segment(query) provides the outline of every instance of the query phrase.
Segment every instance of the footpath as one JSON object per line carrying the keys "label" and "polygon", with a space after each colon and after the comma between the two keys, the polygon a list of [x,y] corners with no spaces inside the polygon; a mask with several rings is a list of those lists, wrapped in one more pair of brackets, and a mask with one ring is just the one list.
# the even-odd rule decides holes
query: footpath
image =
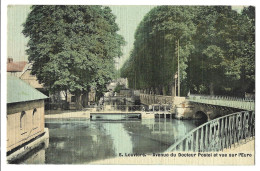
{"label": "footpath", "polygon": [[254,151],[255,147],[255,143],[254,139],[253,139],[245,143],[237,146],[230,149],[226,149],[221,152],[210,152],[206,153],[188,152],[178,152],[162,154],[139,155],[131,154],[123,154],[119,157],[108,159],[101,160],[90,163],[91,164],[109,164],[118,165],[122,164],[124,165],[128,164],[149,165],[255,165],[255,153]]}

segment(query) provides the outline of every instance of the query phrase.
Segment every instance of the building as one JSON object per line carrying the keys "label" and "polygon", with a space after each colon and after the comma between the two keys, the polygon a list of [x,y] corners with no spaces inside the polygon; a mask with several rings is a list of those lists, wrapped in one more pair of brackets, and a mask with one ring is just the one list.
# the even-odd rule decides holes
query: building
{"label": "building", "polygon": [[[7,63],[7,75],[10,76],[14,76],[19,78],[27,83],[34,88],[38,90],[49,97],[49,99],[45,101],[46,109],[60,109],[58,108],[65,109],[76,109],[75,104],[76,100],[75,95],[71,94],[68,90],[66,93],[65,91],[61,91],[54,93],[50,94],[48,90],[44,87],[44,85],[39,83],[36,76],[31,74],[32,70],[32,63],[29,63],[25,61],[22,61],[14,62],[12,58],[8,58]],[[91,90],[88,94],[88,105],[94,104],[95,100],[96,92],[94,88],[91,88]]]}
{"label": "building", "polygon": [[44,99],[49,98],[32,87],[30,85],[18,78],[13,76],[7,76],[7,116],[6,114],[7,121],[7,160],[11,161],[18,158],[26,153],[31,149],[44,142],[48,145],[48,129],[44,128]]}
{"label": "building", "polygon": [[43,84],[40,84],[36,76],[31,74],[32,68],[32,63],[29,63],[25,61],[22,61],[14,62],[12,58],[8,58],[7,63],[7,75],[10,76],[15,76],[23,80],[30,85],[38,90],[43,91],[44,91],[44,87]]}
{"label": "building", "polygon": [[7,63],[7,75],[13,76],[20,77],[26,68],[27,68],[28,64],[26,61],[13,62],[13,59],[12,58],[8,58]]}
{"label": "building", "polygon": [[29,63],[27,67],[25,67],[24,71],[22,73],[19,78],[26,82],[27,83],[34,88],[42,92],[43,90],[44,92],[44,88],[43,84],[40,84],[39,81],[38,81],[36,76],[31,74],[32,68],[32,63]]}

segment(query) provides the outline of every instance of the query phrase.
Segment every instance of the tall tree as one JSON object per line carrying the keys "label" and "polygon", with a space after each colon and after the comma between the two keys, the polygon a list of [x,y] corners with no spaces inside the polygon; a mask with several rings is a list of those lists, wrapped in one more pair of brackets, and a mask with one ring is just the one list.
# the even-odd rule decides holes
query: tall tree
{"label": "tall tree", "polygon": [[32,10],[29,14],[24,25],[23,34],[29,38],[27,54],[29,55],[29,61],[33,63],[32,70],[32,74],[35,74],[40,82],[44,84],[51,92],[60,91],[68,91],[76,95],[76,103],[77,108],[81,108],[81,95],[89,92],[91,85],[99,88],[104,86],[112,77],[115,71],[114,58],[121,55],[121,46],[124,42],[123,38],[116,33],[119,29],[115,21],[115,17],[111,12],[110,7],[96,6],[51,6],[32,6]]}
{"label": "tall tree", "polygon": [[[174,75],[177,71],[177,52],[176,50],[177,40],[180,40],[180,52],[181,56],[180,61],[180,78],[183,84],[187,76],[186,69],[189,55],[194,47],[191,43],[192,34],[195,34],[196,28],[192,22],[194,7],[168,6],[159,6],[152,9],[144,18],[136,30],[134,48],[130,56],[131,65],[128,65],[128,69],[124,68],[122,69],[134,72],[134,74],[128,76],[130,85],[136,85],[132,88],[144,89],[148,89],[148,91],[158,94],[171,94],[171,90]],[[132,79],[135,83],[131,83]]]}
{"label": "tall tree", "polygon": [[189,90],[193,93],[229,95],[241,96],[246,92],[254,92],[255,56],[255,11],[254,7],[247,7],[240,13],[233,10],[231,6],[159,6],[152,9],[143,19],[136,30],[134,48],[131,53],[130,58],[122,69],[122,76],[128,78],[130,87],[138,89],[147,89],[149,93],[152,91],[157,94],[170,94],[170,87],[173,82],[173,77],[177,70],[176,40],[180,40],[180,67],[181,95],[185,95]]}

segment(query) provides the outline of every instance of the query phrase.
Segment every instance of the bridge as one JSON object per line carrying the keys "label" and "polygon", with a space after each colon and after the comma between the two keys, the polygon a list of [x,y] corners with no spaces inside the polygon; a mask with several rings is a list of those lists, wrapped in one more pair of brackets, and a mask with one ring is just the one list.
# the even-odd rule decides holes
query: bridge
{"label": "bridge", "polygon": [[142,104],[150,105],[154,103],[164,104],[168,104],[172,106],[172,113],[174,113],[175,117],[181,119],[200,119],[204,118],[210,120],[236,112],[247,110],[254,110],[255,106],[255,101],[252,99],[234,97],[224,96],[220,96],[200,95],[192,94],[187,97],[179,97],[156,95],[144,94],[140,94],[140,99]]}
{"label": "bridge", "polygon": [[217,96],[201,95],[197,95],[193,94],[188,97],[188,101],[198,103],[208,104],[213,105],[227,107],[240,109],[245,110],[254,110],[255,106],[255,101],[252,99],[234,97],[224,96]]}
{"label": "bridge", "polygon": [[[171,97],[173,112],[175,113],[175,117],[180,118],[185,118],[202,119],[203,117],[209,121],[191,131],[168,148],[165,152],[180,151],[206,152],[215,151],[220,151],[224,149],[230,148],[241,143],[245,143],[255,137],[255,103],[254,99],[223,96],[200,95],[192,94],[187,97]],[[169,96],[145,95],[144,94],[140,96],[142,102],[146,103],[156,102],[163,103]]]}

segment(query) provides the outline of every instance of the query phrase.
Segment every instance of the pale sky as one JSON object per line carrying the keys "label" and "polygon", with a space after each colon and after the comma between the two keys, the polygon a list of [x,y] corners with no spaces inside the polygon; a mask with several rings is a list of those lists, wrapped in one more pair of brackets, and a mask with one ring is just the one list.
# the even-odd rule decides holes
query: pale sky
{"label": "pale sky", "polygon": [[[134,34],[137,27],[143,18],[154,6],[146,5],[142,6],[138,5],[134,6],[122,5],[124,6],[114,5],[110,5],[112,12],[117,16],[116,21],[120,28],[119,33],[124,37],[126,41],[126,46],[122,47],[123,55],[118,61],[117,68],[118,69],[122,66],[125,61],[129,56],[130,51],[133,49],[134,38]],[[27,16],[30,11],[30,6],[26,5],[17,5],[15,6],[8,6],[8,23],[7,27],[8,36],[7,53],[8,57],[12,57],[16,61],[27,61],[27,56],[25,50],[27,49],[26,45],[28,41],[21,32],[23,28],[22,25],[25,21]],[[233,6],[233,9],[240,11],[244,6]]]}
{"label": "pale sky", "polygon": [[[119,60],[117,69],[122,66],[124,61],[129,57],[129,53],[133,47],[134,39],[134,34],[137,27],[146,13],[148,13],[150,9],[155,6],[118,6],[114,5],[109,7],[113,10],[111,11],[117,16],[116,21],[120,28],[119,33],[124,37],[126,41],[126,46],[122,47],[123,55]],[[23,29],[22,25],[25,21],[27,16],[30,11],[30,6],[26,5],[18,5],[14,6],[8,6],[8,43],[7,50],[8,57],[12,57],[16,61],[27,61],[27,56],[25,50],[27,49],[26,45],[28,41],[28,37],[27,40],[22,33],[21,33]]]}

